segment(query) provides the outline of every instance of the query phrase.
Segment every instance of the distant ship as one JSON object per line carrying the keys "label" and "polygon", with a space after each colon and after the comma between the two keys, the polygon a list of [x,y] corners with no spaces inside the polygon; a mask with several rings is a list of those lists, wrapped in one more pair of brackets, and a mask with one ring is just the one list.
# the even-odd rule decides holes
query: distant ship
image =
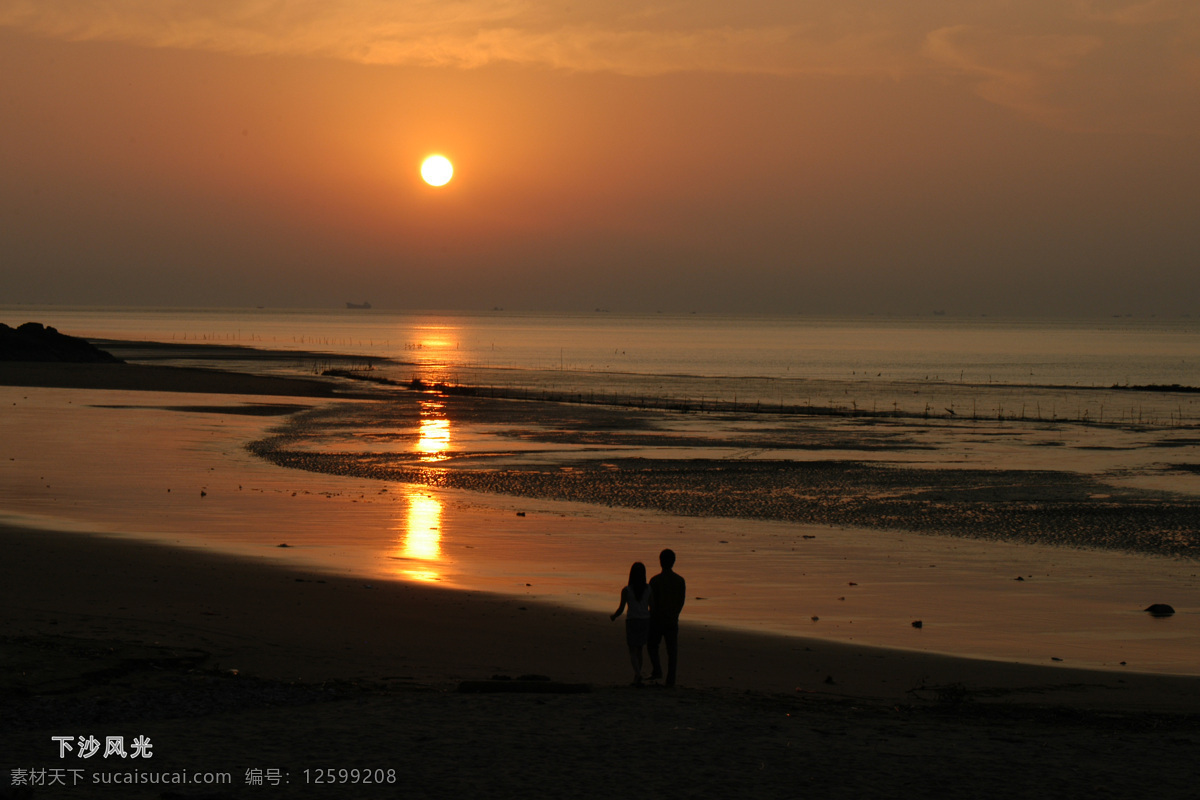
{"label": "distant ship", "polygon": [[361,303],[346,302],[346,309],[356,309],[360,310],[371,309],[371,304],[365,301]]}

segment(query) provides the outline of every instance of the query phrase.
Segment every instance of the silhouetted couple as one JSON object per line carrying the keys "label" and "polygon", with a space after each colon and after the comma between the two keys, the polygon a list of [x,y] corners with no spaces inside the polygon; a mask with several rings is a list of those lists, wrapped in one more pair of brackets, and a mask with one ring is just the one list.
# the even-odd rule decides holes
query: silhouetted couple
{"label": "silhouetted couple", "polygon": [[674,686],[676,678],[679,620],[686,598],[686,583],[683,577],[674,572],[675,552],[664,548],[659,557],[661,572],[647,582],[645,564],[636,561],[631,567],[628,585],[622,589],[619,608],[609,618],[614,621],[628,608],[626,623],[626,638],[634,674],[634,684],[642,684],[643,647],[648,650],[652,669],[650,680],[656,680],[663,677],[659,655],[659,644],[665,641],[667,658],[666,686]]}

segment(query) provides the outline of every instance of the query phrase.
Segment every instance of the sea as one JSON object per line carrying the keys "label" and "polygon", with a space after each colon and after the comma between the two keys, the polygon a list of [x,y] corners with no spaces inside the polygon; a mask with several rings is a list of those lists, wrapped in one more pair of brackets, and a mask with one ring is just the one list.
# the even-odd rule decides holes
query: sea
{"label": "sea", "polygon": [[[373,309],[217,309],[0,306],[10,326],[33,320],[85,338],[234,346],[295,352],[295,361],[247,361],[243,368],[312,374],[333,367],[370,368],[393,380],[480,386],[599,399],[605,396],[690,403],[693,407],[744,407],[1011,418],[1074,419],[1183,426],[1200,422],[1200,400],[1185,389],[1200,385],[1200,316],[1167,318],[1119,316],[1080,320],[1036,320],[983,317],[839,317],[665,314],[388,311]],[[1178,387],[1176,392],[1129,391],[1138,387]]]}

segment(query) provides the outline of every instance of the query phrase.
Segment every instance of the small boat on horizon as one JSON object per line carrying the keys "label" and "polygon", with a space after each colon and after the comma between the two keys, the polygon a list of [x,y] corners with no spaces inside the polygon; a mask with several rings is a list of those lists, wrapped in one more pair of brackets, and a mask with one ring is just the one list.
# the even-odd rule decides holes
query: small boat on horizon
{"label": "small boat on horizon", "polygon": [[363,310],[370,309],[372,307],[370,303],[366,301],[360,303],[346,302],[346,308],[349,309]]}

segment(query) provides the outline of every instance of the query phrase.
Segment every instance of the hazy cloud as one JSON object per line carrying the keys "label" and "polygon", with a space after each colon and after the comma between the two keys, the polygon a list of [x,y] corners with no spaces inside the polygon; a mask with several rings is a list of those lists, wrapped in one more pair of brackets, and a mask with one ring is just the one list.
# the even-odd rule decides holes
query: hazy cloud
{"label": "hazy cloud", "polygon": [[844,74],[900,69],[897,54],[887,54],[888,32],[814,15],[815,22],[797,19],[794,10],[778,16],[766,2],[724,12],[719,5],[653,5],[622,3],[587,8],[513,0],[477,0],[399,3],[368,0],[333,2],[280,2],[269,0],[224,0],[200,4],[173,0],[112,0],[106,4],[77,0],[0,0],[0,24],[66,40],[122,41],[146,46],[212,50],[246,54],[311,55],[382,64],[473,68],[498,62],[647,76],[682,71],[791,74],[809,72]]}
{"label": "hazy cloud", "polygon": [[1077,12],[1080,16],[1090,19],[1127,25],[1149,25],[1163,23],[1178,23],[1190,18],[1194,20],[1196,16],[1196,4],[1187,0],[1151,0],[1133,3],[1109,0],[1081,0],[1077,5]]}
{"label": "hazy cloud", "polygon": [[1131,3],[1107,0],[1022,0],[997,11],[994,4],[959,0],[930,0],[901,3],[753,0],[736,4],[715,0],[651,3],[616,0],[600,4],[490,0],[215,0],[202,3],[173,0],[0,0],[0,25],[57,38],[127,42],[140,45],[238,53],[326,57],[375,64],[475,68],[496,62],[641,76],[687,71],[789,75],[818,74],[899,78],[919,74],[940,74],[968,81],[980,97],[1052,125],[1084,129],[1113,127],[1115,117],[1143,130],[1195,131],[1196,81],[1200,66],[1200,5],[1191,0],[1149,0]]}
{"label": "hazy cloud", "polygon": [[931,59],[951,69],[975,77],[978,93],[989,101],[1015,109],[1053,125],[1063,125],[1073,109],[1063,105],[1060,89],[1064,77],[1079,66],[1083,59],[1103,46],[1100,37],[1084,35],[1040,35],[1016,34],[962,25],[932,31],[927,37],[925,52]]}
{"label": "hazy cloud", "polygon": [[1061,15],[1025,19],[1024,23],[956,24],[929,32],[922,52],[931,62],[971,79],[978,94],[989,101],[1013,109],[1058,128],[1165,134],[1200,134],[1200,110],[1197,103],[1200,56],[1200,5],[1165,0],[1131,4],[1089,0],[1065,7]]}

